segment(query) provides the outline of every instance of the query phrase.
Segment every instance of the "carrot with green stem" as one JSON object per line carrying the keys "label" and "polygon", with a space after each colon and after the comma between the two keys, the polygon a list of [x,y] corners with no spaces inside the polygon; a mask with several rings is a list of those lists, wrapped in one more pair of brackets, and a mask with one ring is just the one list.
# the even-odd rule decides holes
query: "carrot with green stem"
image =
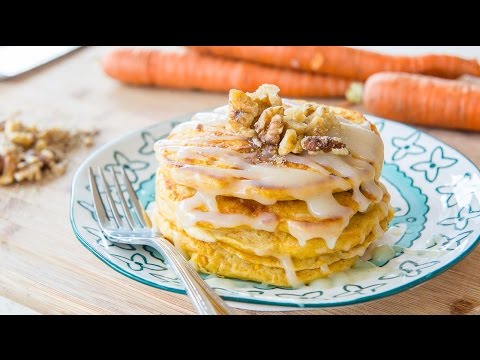
{"label": "carrot with green stem", "polygon": [[200,53],[250,61],[283,68],[290,68],[363,81],[375,73],[385,71],[416,73],[431,75],[446,78],[456,78],[464,74],[480,76],[480,65],[478,60],[469,60],[447,55],[400,56],[394,55],[387,55],[369,51],[347,47],[337,46],[189,46],[191,50]]}
{"label": "carrot with green stem", "polygon": [[155,50],[139,50],[121,49],[108,54],[103,60],[103,69],[109,76],[126,83],[140,85],[154,85],[162,87],[185,89],[197,89],[211,91],[227,91],[233,88],[237,88],[246,91],[253,91],[265,83],[272,83],[280,87],[282,95],[293,97],[339,97],[343,96],[351,81],[334,77],[275,68],[244,62],[224,59],[192,53],[168,53]]}
{"label": "carrot with green stem", "polygon": [[[368,111],[375,115],[407,123],[428,126],[468,130],[480,131],[480,86],[460,80],[448,80],[422,75],[402,73],[383,72],[373,75],[368,79],[363,88],[363,104]],[[353,84],[347,93],[347,97],[351,100],[358,100],[359,89],[357,84]]]}

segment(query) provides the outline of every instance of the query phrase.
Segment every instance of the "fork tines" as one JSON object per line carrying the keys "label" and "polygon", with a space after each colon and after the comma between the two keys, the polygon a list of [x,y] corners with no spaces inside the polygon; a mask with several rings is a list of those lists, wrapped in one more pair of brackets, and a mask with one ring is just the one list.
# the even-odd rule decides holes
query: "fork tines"
{"label": "fork tines", "polygon": [[[113,175],[112,177],[115,190],[112,190],[112,186],[108,182],[102,167],[97,167],[100,174],[101,184],[104,190],[108,205],[111,211],[111,215],[109,215],[108,208],[102,198],[97,181],[96,177],[91,167],[89,169],[89,178],[93,201],[99,223],[102,228],[112,228],[135,229],[147,227],[144,217],[143,209],[138,199],[124,168],[122,167],[123,182],[131,204],[132,204],[131,211],[126,199],[118,179],[117,173],[112,169]],[[118,202],[115,202],[113,195],[115,191],[120,201],[120,206],[124,216],[121,215],[117,207]]]}

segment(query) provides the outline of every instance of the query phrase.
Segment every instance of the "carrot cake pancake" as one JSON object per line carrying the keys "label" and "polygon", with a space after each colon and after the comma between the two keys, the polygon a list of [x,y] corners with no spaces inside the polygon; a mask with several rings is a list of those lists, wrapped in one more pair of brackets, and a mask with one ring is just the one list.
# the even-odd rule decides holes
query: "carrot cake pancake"
{"label": "carrot cake pancake", "polygon": [[309,282],[352,267],[358,257],[363,255],[369,245],[383,234],[394,213],[389,205],[390,197],[380,179],[383,162],[383,144],[376,127],[361,114],[350,110],[303,101],[282,100],[275,85],[263,85],[253,93],[231,90],[228,105],[209,112],[197,113],[190,121],[178,125],[167,138],[156,142],[155,150],[159,165],[156,181],[156,202],[155,221],[163,235],[182,250],[199,271],[225,277],[256,281],[272,285],[298,287]]}

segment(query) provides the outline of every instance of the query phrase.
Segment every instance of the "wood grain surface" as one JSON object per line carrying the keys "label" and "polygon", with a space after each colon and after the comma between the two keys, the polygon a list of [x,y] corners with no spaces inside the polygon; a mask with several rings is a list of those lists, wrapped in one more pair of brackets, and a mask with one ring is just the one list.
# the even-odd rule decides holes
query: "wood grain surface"
{"label": "wood grain surface", "polygon": [[[72,231],[69,220],[70,187],[75,170],[91,151],[125,133],[190,112],[226,103],[226,94],[212,94],[189,91],[178,91],[124,86],[104,76],[99,63],[101,56],[112,48],[105,47],[89,47],[81,50],[63,59],[17,79],[0,83],[0,115],[22,110],[22,119],[36,122],[41,125],[61,124],[74,127],[99,128],[101,132],[93,149],[82,149],[71,154],[67,173],[63,177],[40,184],[0,188],[0,297],[41,314],[193,314],[193,308],[186,296],[159,290],[131,280],[116,272],[100,261],[79,243]],[[355,306],[288,312],[306,314],[430,314],[475,313],[480,310],[480,247],[449,271],[422,285],[392,297]],[[480,134],[434,129],[422,129],[467,155],[476,165],[480,165]],[[260,313],[244,310],[240,313]]]}

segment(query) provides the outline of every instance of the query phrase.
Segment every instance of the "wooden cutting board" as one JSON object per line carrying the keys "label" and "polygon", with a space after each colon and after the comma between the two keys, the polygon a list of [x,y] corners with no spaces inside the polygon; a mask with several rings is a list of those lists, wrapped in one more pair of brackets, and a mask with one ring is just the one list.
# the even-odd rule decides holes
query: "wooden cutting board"
{"label": "wooden cutting board", "polygon": [[[155,289],[126,278],[105,265],[82,246],[73,233],[69,220],[69,202],[71,181],[77,167],[94,148],[71,153],[68,171],[64,177],[42,184],[0,188],[0,297],[6,298],[4,302],[20,304],[23,313],[26,307],[41,314],[193,314],[193,309],[187,297]],[[100,57],[112,48],[84,48],[63,60],[22,78],[0,83],[0,115],[22,109],[24,119],[33,120],[41,124],[62,124],[70,126],[97,127],[102,131],[96,142],[96,148],[125,133],[187,113],[223,104],[226,94],[210,94],[198,92],[125,87],[104,76],[99,65]],[[480,312],[480,247],[464,260],[442,275],[412,290],[384,299],[360,305],[338,308],[298,311],[294,313],[321,314],[439,314]],[[440,130],[422,129],[468,155],[476,165],[480,165],[480,134]]]}

